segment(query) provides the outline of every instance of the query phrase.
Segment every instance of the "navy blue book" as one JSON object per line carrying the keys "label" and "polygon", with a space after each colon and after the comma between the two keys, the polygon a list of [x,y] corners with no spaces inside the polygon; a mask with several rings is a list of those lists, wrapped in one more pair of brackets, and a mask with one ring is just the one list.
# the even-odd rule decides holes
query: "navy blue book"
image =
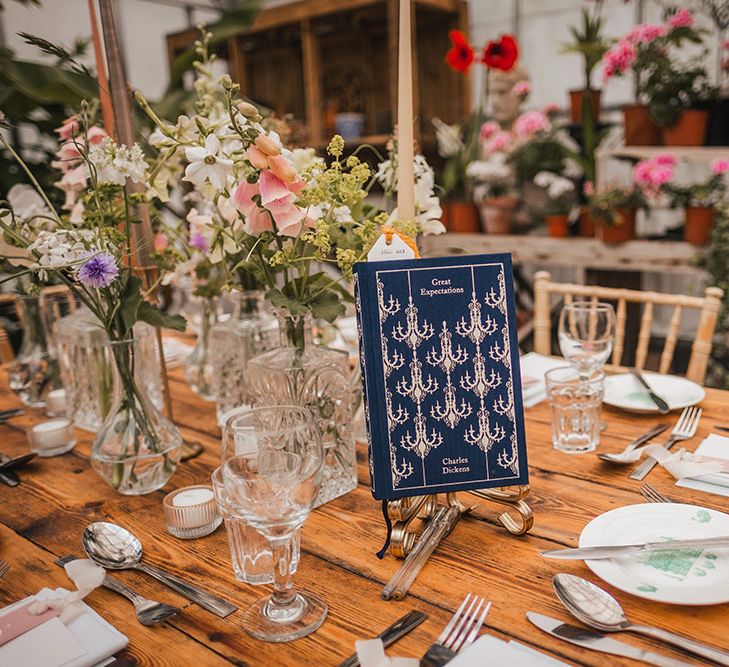
{"label": "navy blue book", "polygon": [[372,490],[375,499],[392,499],[408,496],[525,484],[528,478],[511,256],[506,254],[358,263],[355,268],[355,286],[369,443]]}

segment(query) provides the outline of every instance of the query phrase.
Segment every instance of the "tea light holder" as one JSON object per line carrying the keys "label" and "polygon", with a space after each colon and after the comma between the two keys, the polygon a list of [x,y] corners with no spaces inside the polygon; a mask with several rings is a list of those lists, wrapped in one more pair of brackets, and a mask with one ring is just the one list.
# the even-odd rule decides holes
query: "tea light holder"
{"label": "tea light holder", "polygon": [[58,389],[47,392],[46,401],[45,411],[47,416],[52,417],[56,417],[65,416],[67,407],[66,397],[66,393],[64,389]]}
{"label": "tea light holder", "polygon": [[163,507],[169,533],[176,537],[184,539],[192,539],[202,537],[212,533],[219,527],[222,521],[212,488],[207,485],[196,485],[178,489],[168,494],[163,501]]}
{"label": "tea light holder", "polygon": [[50,457],[63,454],[71,450],[76,445],[75,428],[68,418],[57,418],[36,424],[28,431],[29,446],[31,451],[42,457]]}

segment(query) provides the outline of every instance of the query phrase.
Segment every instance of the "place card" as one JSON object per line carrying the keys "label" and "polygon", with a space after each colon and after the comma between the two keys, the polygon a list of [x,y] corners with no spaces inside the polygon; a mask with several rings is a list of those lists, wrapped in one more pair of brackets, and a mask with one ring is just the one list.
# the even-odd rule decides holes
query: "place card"
{"label": "place card", "polygon": [[373,496],[380,499],[527,484],[528,478],[517,335],[510,254],[357,263],[355,284],[370,457],[370,467]]}

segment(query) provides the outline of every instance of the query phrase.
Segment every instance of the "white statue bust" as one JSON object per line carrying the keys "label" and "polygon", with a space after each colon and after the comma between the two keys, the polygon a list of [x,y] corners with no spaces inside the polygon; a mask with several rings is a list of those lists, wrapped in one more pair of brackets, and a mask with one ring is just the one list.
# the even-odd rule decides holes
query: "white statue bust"
{"label": "white statue bust", "polygon": [[525,70],[518,65],[509,71],[493,70],[489,73],[490,77],[490,88],[489,95],[493,117],[504,129],[509,129],[521,112],[521,106],[525,96],[517,94],[514,89],[519,82],[529,82],[529,77]]}

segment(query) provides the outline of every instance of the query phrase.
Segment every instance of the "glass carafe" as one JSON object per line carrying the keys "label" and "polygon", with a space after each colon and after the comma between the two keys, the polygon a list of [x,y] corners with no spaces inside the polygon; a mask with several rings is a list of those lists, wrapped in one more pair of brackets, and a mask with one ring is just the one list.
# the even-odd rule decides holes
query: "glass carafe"
{"label": "glass carafe", "polygon": [[201,301],[200,326],[195,347],[185,362],[185,379],[190,388],[203,399],[207,401],[215,401],[215,396],[213,379],[214,375],[213,369],[210,333],[218,320],[218,299],[211,297],[203,297]]}

